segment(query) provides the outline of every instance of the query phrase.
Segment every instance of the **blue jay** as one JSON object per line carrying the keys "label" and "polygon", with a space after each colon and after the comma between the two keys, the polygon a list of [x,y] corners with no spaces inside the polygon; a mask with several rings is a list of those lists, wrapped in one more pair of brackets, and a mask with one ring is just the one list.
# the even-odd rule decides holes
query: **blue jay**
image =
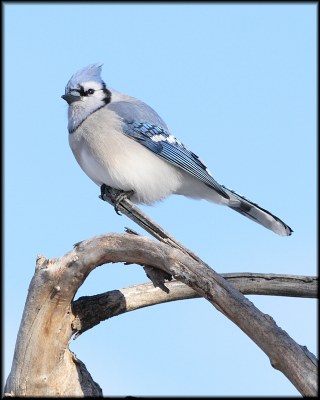
{"label": "blue jay", "polygon": [[189,150],[171,134],[167,126],[160,116],[148,105],[137,99],[107,87],[101,77],[101,64],[91,64],[75,73],[67,84],[62,98],[69,104],[68,113],[69,144],[76,159],[83,171],[100,187],[106,186],[130,193],[130,199],[135,203],[151,204],[161,200],[172,194],[178,194],[197,199],[203,199],[227,206],[280,235],[285,236],[291,235],[292,229],[276,216],[240,195],[220,184],[214,179],[208,169],[193,152]]}

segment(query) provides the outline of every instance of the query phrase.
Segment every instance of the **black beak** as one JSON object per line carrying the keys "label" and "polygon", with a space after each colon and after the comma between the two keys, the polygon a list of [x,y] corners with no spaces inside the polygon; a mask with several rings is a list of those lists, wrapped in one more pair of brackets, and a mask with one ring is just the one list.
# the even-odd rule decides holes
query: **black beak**
{"label": "black beak", "polygon": [[81,100],[80,96],[75,96],[71,94],[64,94],[66,95],[62,95],[61,98],[63,98],[69,105],[74,102],[79,101]]}

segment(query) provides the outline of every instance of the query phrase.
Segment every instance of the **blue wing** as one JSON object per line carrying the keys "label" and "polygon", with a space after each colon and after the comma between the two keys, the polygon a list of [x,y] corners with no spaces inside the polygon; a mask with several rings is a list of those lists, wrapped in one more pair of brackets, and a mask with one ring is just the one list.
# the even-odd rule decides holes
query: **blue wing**
{"label": "blue wing", "polygon": [[[214,180],[207,168],[194,153],[190,151],[172,135],[168,133],[167,126],[153,109],[141,102],[134,103],[120,102],[111,103],[108,107],[114,110],[123,119],[123,130],[125,134],[138,142],[168,162],[182,169],[212,188],[223,197],[229,199],[229,196],[219,183]],[[147,116],[149,122],[140,122],[145,120]]]}

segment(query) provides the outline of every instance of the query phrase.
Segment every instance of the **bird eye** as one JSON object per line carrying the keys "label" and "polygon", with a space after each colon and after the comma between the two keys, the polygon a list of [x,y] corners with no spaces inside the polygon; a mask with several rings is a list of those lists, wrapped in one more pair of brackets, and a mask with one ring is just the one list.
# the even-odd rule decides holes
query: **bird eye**
{"label": "bird eye", "polygon": [[94,89],[88,89],[87,94],[92,95],[94,93]]}

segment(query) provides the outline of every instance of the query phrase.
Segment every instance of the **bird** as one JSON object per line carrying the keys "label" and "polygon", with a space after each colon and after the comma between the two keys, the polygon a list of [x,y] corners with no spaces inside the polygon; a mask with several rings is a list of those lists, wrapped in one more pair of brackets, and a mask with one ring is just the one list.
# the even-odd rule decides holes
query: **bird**
{"label": "bird", "polygon": [[181,195],[191,198],[200,199],[226,206],[281,236],[290,236],[293,230],[279,218],[250,200],[216,181],[209,170],[196,154],[191,151],[171,133],[165,122],[150,106],[138,99],[118,91],[106,85],[101,76],[103,63],[94,63],[83,68],[72,75],[65,88],[65,93],[61,96],[68,104],[68,120],[69,144],[76,160],[87,176],[101,188],[113,188],[128,197],[133,203],[151,205],[164,199],[173,194]]}

